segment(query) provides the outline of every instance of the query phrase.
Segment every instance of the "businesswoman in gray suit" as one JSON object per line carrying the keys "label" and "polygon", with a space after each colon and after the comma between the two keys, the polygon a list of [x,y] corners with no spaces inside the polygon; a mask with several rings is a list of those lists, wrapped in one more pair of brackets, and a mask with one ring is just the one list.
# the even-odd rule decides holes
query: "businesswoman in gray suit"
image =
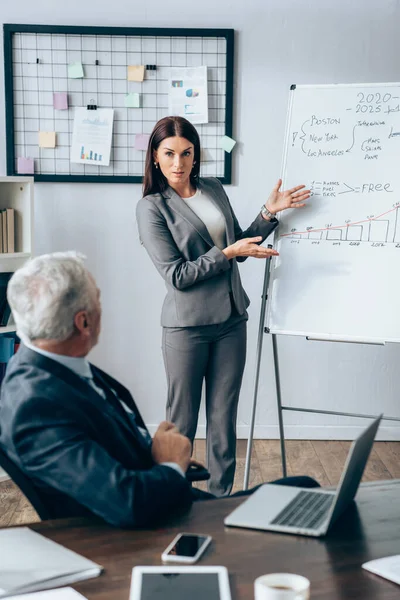
{"label": "businesswoman in gray suit", "polygon": [[283,209],[302,207],[310,192],[301,185],[284,192],[280,191],[281,180],[276,185],[254,221],[246,231],[241,229],[221,183],[216,178],[200,178],[200,143],[198,133],[191,123],[180,117],[166,117],[156,124],[150,138],[146,158],[143,197],[136,207],[140,238],[156,268],[165,281],[167,290],[161,317],[163,332],[162,348],[168,384],[167,419],[173,422],[181,432],[193,441],[196,432],[203,380],[206,388],[207,448],[207,465],[210,471],[209,491],[218,496],[228,495],[232,487],[235,471],[237,409],[246,353],[246,329],[248,298],[242,286],[237,263],[249,257],[266,258],[278,252],[259,245],[274,229],[278,223],[275,214]]}

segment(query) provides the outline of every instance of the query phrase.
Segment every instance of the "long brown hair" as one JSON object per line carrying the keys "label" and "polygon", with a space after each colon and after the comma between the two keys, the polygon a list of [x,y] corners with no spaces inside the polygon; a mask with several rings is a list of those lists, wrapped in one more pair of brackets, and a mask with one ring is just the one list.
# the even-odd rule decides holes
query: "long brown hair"
{"label": "long brown hair", "polygon": [[200,169],[200,141],[198,133],[194,126],[187,119],[177,116],[168,116],[158,121],[155,126],[151,134],[147,150],[145,165],[145,171],[143,183],[143,197],[151,194],[163,192],[168,186],[167,180],[162,173],[160,168],[155,168],[154,161],[153,152],[157,150],[161,142],[165,139],[171,137],[181,137],[186,139],[194,145],[194,165],[190,176],[190,180],[193,186],[197,187],[197,181]]}

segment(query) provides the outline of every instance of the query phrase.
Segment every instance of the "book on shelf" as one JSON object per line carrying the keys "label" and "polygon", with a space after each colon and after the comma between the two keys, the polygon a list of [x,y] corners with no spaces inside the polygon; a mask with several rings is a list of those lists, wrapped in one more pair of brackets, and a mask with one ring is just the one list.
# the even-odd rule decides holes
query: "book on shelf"
{"label": "book on shelf", "polygon": [[15,212],[14,208],[7,208],[5,209],[1,209],[0,214],[0,252],[5,253],[15,253]]}
{"label": "book on shelf", "polygon": [[6,210],[2,208],[1,214],[2,212],[2,228],[3,248],[3,253],[7,253],[8,251],[7,236],[7,217]]}
{"label": "book on shelf", "polygon": [[15,212],[13,208],[6,208],[7,228],[7,239],[8,253],[15,253],[15,223],[14,214]]}

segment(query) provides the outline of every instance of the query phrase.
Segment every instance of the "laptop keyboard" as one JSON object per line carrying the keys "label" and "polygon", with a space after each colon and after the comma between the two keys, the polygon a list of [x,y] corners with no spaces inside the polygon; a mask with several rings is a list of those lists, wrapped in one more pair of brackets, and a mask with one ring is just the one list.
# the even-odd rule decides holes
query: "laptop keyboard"
{"label": "laptop keyboard", "polygon": [[274,519],[270,524],[292,527],[311,529],[316,529],[320,526],[327,514],[335,497],[329,494],[322,494],[305,491],[301,491],[293,499]]}

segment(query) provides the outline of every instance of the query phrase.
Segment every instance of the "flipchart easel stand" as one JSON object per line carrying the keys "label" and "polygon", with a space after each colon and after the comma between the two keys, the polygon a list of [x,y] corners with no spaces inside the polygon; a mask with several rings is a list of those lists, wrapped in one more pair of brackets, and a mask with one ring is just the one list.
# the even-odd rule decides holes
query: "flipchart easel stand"
{"label": "flipchart easel stand", "polygon": [[[364,414],[304,408],[300,407],[292,407],[282,404],[278,349],[277,342],[277,334],[270,334],[269,328],[265,326],[265,318],[270,277],[270,273],[272,257],[266,259],[262,296],[259,324],[257,346],[255,375],[252,407],[246,456],[244,480],[243,489],[247,491],[249,482],[252,450],[254,432],[255,418],[257,406],[260,371],[264,335],[269,333],[272,337],[273,357],[277,404],[280,443],[282,467],[282,473],[283,477],[287,477],[287,469],[283,417],[283,412],[288,411],[351,417],[362,418],[376,418],[377,415]],[[385,345],[385,342],[356,342],[343,339],[337,340],[306,337],[306,339],[321,341],[342,342],[381,345]],[[383,420],[400,422],[400,417],[383,416]]]}

